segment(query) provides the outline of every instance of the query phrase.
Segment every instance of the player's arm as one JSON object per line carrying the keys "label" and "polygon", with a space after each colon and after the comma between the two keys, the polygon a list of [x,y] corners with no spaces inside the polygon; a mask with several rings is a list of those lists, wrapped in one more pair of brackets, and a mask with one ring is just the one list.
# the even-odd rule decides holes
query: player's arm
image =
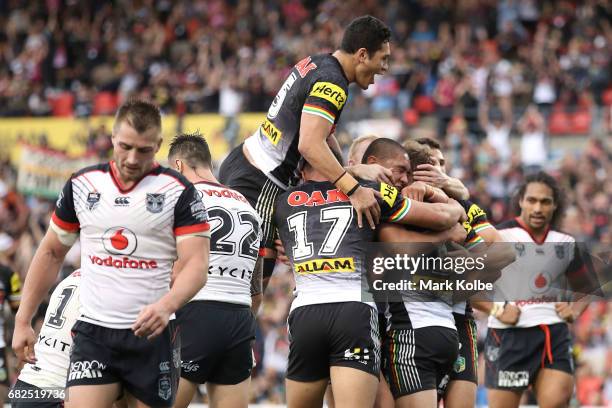
{"label": "player's arm", "polygon": [[401,204],[405,210],[400,209],[390,217],[389,221],[394,223],[407,224],[415,226],[427,228],[436,231],[443,231],[453,227],[465,217],[465,213],[461,205],[456,200],[450,200],[449,203],[430,203],[415,201],[405,198],[401,199],[406,204]]}
{"label": "player's arm", "polygon": [[32,319],[42,301],[56,280],[61,266],[68,251],[78,237],[80,226],[74,206],[72,187],[72,178],[64,186],[56,203],[56,207],[50,222],[50,226],[37,249],[27,272],[20,300],[20,305],[15,317],[15,327],[12,344],[14,350],[19,359],[31,363],[35,362],[34,351],[33,347],[36,339],[31,324]]}
{"label": "player's arm", "polygon": [[19,307],[15,317],[15,329],[13,337],[12,346],[19,359],[31,363],[35,363],[34,349],[35,335],[30,323],[40,304],[56,280],[61,266],[70,247],[63,244],[55,231],[49,227],[34,256],[26,276]]}
{"label": "player's arm", "polygon": [[511,303],[505,302],[474,301],[473,301],[469,302],[473,308],[498,319],[502,323],[510,325],[515,325],[519,321],[521,310],[515,305]]}
{"label": "player's arm", "polygon": [[154,304],[149,305],[142,309],[132,329],[135,335],[151,339],[161,334],[166,327],[170,316],[194,297],[206,283],[209,259],[210,241],[208,237],[200,236],[190,236],[177,241],[177,254],[180,261],[180,268],[174,275],[174,280],[170,291]]}
{"label": "player's arm", "polygon": [[465,229],[458,223],[450,229],[439,231],[416,231],[397,224],[384,223],[378,229],[378,237],[381,242],[401,244],[411,244],[404,248],[410,252],[404,252],[411,256],[416,256],[431,251],[439,244],[449,241],[461,243],[466,238]]}
{"label": "player's arm", "polygon": [[[380,208],[375,198],[375,193],[370,189],[361,187],[355,178],[346,171],[334,156],[327,142],[336,118],[346,100],[346,93],[340,86],[327,82],[316,82],[311,89],[303,107],[300,122],[300,131],[298,149],[301,154],[310,165],[328,180],[335,184],[338,189],[349,196],[351,202],[357,213],[359,227],[363,227],[363,217],[366,218],[371,228],[374,229],[380,218]],[[325,87],[333,89],[337,97],[332,97],[319,90]]]}
{"label": "player's arm", "polygon": [[263,257],[259,256],[256,262],[251,280],[251,300],[252,302],[251,309],[254,315],[257,314],[262,301],[262,295],[263,289],[262,285],[263,267]]}

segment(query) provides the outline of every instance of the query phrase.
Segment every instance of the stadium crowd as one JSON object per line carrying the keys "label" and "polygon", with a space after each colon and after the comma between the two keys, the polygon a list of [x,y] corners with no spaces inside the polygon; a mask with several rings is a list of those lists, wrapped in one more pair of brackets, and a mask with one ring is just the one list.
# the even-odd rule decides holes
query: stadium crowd
{"label": "stadium crowd", "polygon": [[370,89],[361,102],[350,103],[375,116],[404,115],[408,123],[418,119],[418,115],[436,112],[443,128],[459,109],[471,130],[478,131],[477,111],[487,92],[506,118],[516,117],[532,102],[551,115],[551,125],[556,131],[588,130],[589,119],[602,113],[591,108],[612,103],[610,83],[611,4],[606,0],[572,1],[501,0],[325,1],[272,1],[252,0],[168,1],[64,2],[56,1],[7,1],[0,4],[0,116],[86,115],[113,112],[119,102],[132,95],[153,99],[167,113],[214,112],[230,117],[240,112],[266,111],[289,68],[304,55],[331,51],[340,40],[341,28],[356,14],[371,14],[386,20],[393,34],[393,56],[389,74]]}
{"label": "stadium crowd", "polygon": [[[474,199],[487,211],[493,224],[513,216],[511,195],[527,171],[544,167],[562,183],[568,201],[563,229],[598,252],[612,245],[610,205],[612,201],[612,147],[593,137],[574,150],[554,151],[548,148],[547,133],[589,133],[591,123],[600,123],[605,111],[599,107],[612,104],[610,81],[611,5],[609,1],[464,0],[380,1],[189,1],[117,1],[115,7],[103,2],[50,1],[40,2],[10,1],[0,3],[0,116],[84,116],[114,112],[118,103],[133,95],[153,100],[167,113],[217,112],[230,118],[243,111],[266,111],[289,69],[301,56],[333,50],[344,25],[356,14],[380,15],[390,26],[394,36],[390,72],[365,93],[353,92],[341,124],[365,117],[401,117],[407,125],[401,137],[408,140],[421,117],[429,116],[437,120],[429,131],[443,142],[451,175],[464,181]],[[286,322],[293,286],[292,274],[279,265],[265,293],[259,317],[255,352],[258,364],[252,389],[252,401],[283,403],[288,344]],[[6,157],[0,157],[0,259],[23,276],[47,227],[54,203],[15,191],[17,169]],[[577,363],[577,400],[583,404],[612,404],[612,305],[593,303],[573,326]],[[108,157],[110,147],[108,129],[97,129],[82,141],[103,160]],[[64,268],[64,275],[78,267],[78,251],[73,251]],[[344,148],[349,147],[351,136],[340,126],[338,136]],[[520,144],[512,143],[511,134],[520,135]],[[484,323],[478,340],[484,341]]]}

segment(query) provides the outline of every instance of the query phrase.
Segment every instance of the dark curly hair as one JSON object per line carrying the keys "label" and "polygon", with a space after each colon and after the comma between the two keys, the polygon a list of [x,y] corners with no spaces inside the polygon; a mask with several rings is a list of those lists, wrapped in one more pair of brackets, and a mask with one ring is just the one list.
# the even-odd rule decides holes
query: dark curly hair
{"label": "dark curly hair", "polygon": [[513,198],[513,208],[516,215],[520,214],[521,210],[518,202],[523,199],[528,185],[532,183],[541,183],[546,185],[553,191],[553,201],[556,207],[551,220],[551,226],[556,229],[558,229],[562,220],[565,210],[566,205],[564,192],[553,177],[544,171],[541,171],[528,175],[518,189]]}

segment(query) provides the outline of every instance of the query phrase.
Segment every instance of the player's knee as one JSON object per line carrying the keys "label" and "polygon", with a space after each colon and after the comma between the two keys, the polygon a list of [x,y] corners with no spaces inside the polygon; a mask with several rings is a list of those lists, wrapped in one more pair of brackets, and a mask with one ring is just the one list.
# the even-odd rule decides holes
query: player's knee
{"label": "player's knee", "polygon": [[564,408],[568,407],[572,394],[572,390],[567,387],[553,387],[541,390],[537,393],[538,404],[540,408]]}

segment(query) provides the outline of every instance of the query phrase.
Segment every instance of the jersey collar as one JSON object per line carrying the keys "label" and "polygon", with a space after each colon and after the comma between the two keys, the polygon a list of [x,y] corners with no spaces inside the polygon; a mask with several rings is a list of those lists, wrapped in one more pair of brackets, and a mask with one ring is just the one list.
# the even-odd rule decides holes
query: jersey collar
{"label": "jersey collar", "polygon": [[529,226],[525,224],[523,220],[519,217],[516,217],[515,219],[519,226],[521,228],[525,230],[536,244],[541,245],[545,242],[547,237],[550,230],[550,225],[548,225],[542,238],[542,239],[538,240]]}
{"label": "jersey collar", "polygon": [[117,170],[115,161],[111,160],[109,163],[110,171],[111,178],[116,186],[120,192],[124,194],[129,192],[133,190],[142,180],[150,174],[154,172],[160,165],[155,161],[151,170],[145,174],[139,179],[129,188],[125,187],[121,181],[119,177],[118,170]]}

